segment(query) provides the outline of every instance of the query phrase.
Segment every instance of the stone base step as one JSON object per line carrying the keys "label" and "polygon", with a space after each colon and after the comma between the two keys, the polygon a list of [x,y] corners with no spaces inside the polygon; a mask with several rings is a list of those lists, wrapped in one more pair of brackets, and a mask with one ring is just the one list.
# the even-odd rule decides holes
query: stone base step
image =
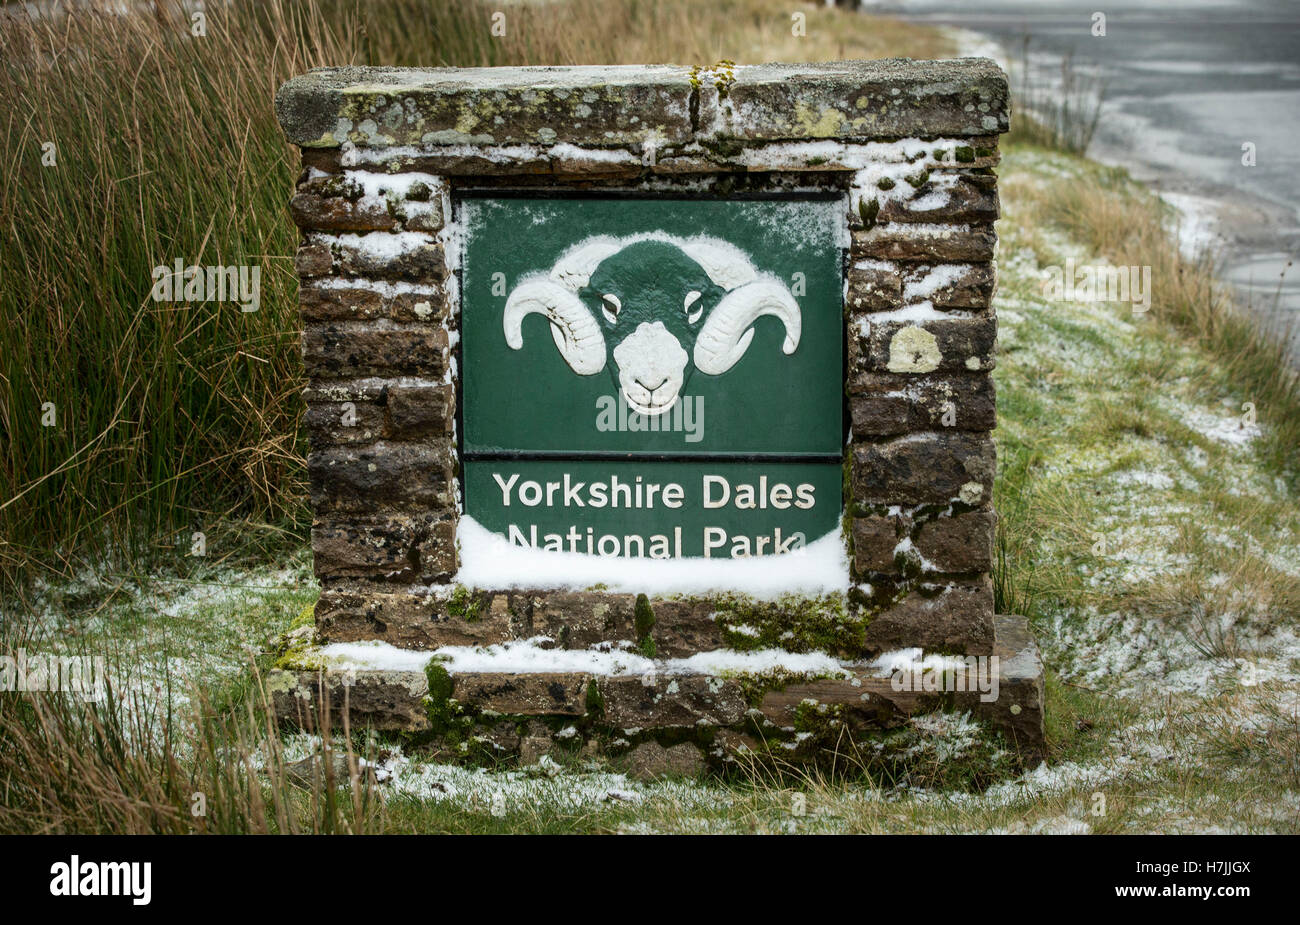
{"label": "stone base step", "polygon": [[684,766],[678,745],[685,744],[723,761],[737,752],[775,750],[788,757],[875,738],[906,726],[910,717],[941,710],[967,712],[996,729],[1028,765],[1045,757],[1043,722],[1043,666],[1025,618],[1001,614],[996,618],[995,659],[977,663],[970,658],[968,673],[913,673],[883,677],[869,665],[849,665],[846,678],[821,678],[782,672],[746,675],[665,674],[610,676],[580,672],[534,673],[469,672],[450,674],[435,661],[424,671],[356,669],[274,670],[265,681],[276,716],[282,722],[317,729],[327,714],[331,725],[341,728],[345,712],[350,729],[371,728],[420,734],[432,744],[491,757],[528,761],[553,748],[618,755],[654,741],[674,767]]}

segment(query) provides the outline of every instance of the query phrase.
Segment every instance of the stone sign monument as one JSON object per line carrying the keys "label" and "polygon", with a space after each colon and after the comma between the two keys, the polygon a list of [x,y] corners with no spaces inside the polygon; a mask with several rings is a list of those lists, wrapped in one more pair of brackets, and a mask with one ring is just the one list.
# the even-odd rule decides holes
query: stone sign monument
{"label": "stone sign monument", "polygon": [[1042,753],[1042,666],[1022,618],[995,614],[992,581],[996,321],[993,312],[997,141],[1008,122],[1006,76],[987,59],[757,66],[318,70],[285,83],[276,100],[281,123],[304,163],[290,209],[303,234],[298,256],[316,573],[323,585],[313,628],[288,651],[269,683],[280,715],[298,722],[323,700],[357,725],[410,730],[464,753],[528,760],[553,749],[660,757],[673,768],[728,761],[741,751],[813,754],[906,727],[912,715],[939,709],[971,710],[1030,758]]}

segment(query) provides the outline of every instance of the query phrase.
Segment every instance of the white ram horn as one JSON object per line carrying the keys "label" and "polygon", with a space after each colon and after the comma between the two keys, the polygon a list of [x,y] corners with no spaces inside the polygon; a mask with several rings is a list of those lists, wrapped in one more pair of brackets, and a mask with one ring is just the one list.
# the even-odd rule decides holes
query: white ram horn
{"label": "white ram horn", "polygon": [[700,236],[690,239],[675,239],[680,249],[699,264],[715,284],[729,291],[757,279],[758,273],[744,251],[734,245],[716,238]]}
{"label": "white ram horn", "polygon": [[608,236],[597,236],[580,242],[567,250],[557,261],[549,275],[554,280],[569,289],[575,291],[587,285],[593,272],[602,261],[622,249],[623,245],[619,239]]}
{"label": "white ram horn", "polygon": [[729,292],[709,314],[697,338],[693,356],[696,367],[705,374],[718,375],[726,372],[742,358],[753,338],[753,324],[765,314],[780,318],[785,328],[783,351],[787,356],[796,350],[801,336],[801,312],[798,304],[784,284],[768,277],[743,285]]}
{"label": "white ram horn", "polygon": [[541,279],[521,284],[508,296],[503,315],[503,325],[506,342],[513,349],[521,349],[523,342],[521,326],[524,318],[533,313],[543,314],[550,322],[552,336],[565,362],[579,375],[592,375],[602,371],[606,362],[606,346],[603,334],[593,316],[577,295],[565,287],[549,280]]}

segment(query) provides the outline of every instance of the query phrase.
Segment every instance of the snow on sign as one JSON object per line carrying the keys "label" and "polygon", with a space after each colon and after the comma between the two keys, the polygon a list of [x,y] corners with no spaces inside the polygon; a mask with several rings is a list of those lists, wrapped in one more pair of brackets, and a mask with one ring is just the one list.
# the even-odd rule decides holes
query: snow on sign
{"label": "snow on sign", "polygon": [[516,546],[608,556],[663,558],[728,558],[787,554],[839,528],[842,503],[843,391],[842,294],[843,202],[837,197],[732,199],[465,197],[458,203],[462,235],[462,452],[466,514]]}

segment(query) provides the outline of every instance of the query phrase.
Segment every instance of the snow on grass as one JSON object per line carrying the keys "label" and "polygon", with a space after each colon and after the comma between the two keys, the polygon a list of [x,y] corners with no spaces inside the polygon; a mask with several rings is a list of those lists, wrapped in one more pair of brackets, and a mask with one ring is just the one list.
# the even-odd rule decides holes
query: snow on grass
{"label": "snow on grass", "polygon": [[249,569],[198,566],[190,577],[151,576],[147,582],[106,569],[85,569],[70,581],[35,580],[27,608],[19,614],[32,636],[28,647],[50,653],[99,655],[107,658],[109,679],[117,695],[125,700],[135,693],[163,708],[187,705],[193,685],[209,686],[225,683],[251,668],[252,658],[317,595],[306,552],[286,566]]}
{"label": "snow on grass", "polygon": [[1004,189],[1006,211],[996,306],[1001,324],[999,433],[1034,445],[1036,465],[1023,484],[1032,492],[1035,556],[1060,568],[1059,590],[1041,600],[1040,641],[1051,666],[1069,680],[1137,698],[1162,688],[1206,697],[1241,683],[1242,667],[1232,659],[1245,656],[1267,678],[1293,677],[1294,643],[1277,626],[1294,597],[1268,575],[1291,576],[1300,557],[1300,530],[1294,501],[1276,476],[1262,469],[1248,450],[1262,431],[1209,356],[1163,330],[1154,314],[1134,317],[1127,306],[1099,302],[1049,301],[1042,288],[1043,268],[1072,260],[1101,263],[1050,224],[1022,215],[1018,191],[1051,201],[1050,185],[1076,173],[1080,162],[1036,153],[1009,152],[1003,167],[1014,176]]}
{"label": "snow on grass", "polygon": [[[689,778],[646,781],[632,779],[593,760],[561,764],[545,754],[535,765],[513,771],[451,764],[404,753],[399,746],[386,746],[372,760],[376,780],[383,788],[390,804],[402,798],[420,802],[445,803],[502,817],[518,813],[541,815],[634,806],[651,812],[657,804],[677,812],[717,811],[733,803],[734,794],[723,786]],[[284,758],[289,763],[320,753],[320,736],[301,733],[285,738]]]}
{"label": "snow on grass", "polygon": [[1247,419],[1246,414],[1225,417],[1208,410],[1195,408],[1186,408],[1183,420],[1190,428],[1215,441],[1238,447],[1247,445],[1261,435],[1261,429],[1256,421]]}
{"label": "snow on grass", "polygon": [[545,755],[538,764],[526,769],[490,771],[486,769],[404,760],[393,767],[392,787],[397,794],[417,799],[479,808],[500,816],[521,812],[531,814],[575,811],[628,804],[641,806],[651,802],[665,802],[678,809],[696,810],[716,808],[730,803],[730,795],[722,788],[688,780],[664,780],[647,783],[629,779],[626,775],[593,768],[589,770],[567,770]]}

